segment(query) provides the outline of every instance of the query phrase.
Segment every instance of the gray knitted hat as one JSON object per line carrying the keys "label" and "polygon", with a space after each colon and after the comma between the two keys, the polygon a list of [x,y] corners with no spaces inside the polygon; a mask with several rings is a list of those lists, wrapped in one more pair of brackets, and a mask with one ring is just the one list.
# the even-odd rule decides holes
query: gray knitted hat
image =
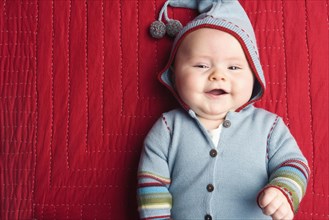
{"label": "gray knitted hat", "polygon": [[240,109],[249,104],[258,100],[262,97],[265,90],[265,83],[264,74],[261,66],[254,30],[246,13],[240,4],[238,0],[167,0],[160,13],[159,21],[161,21],[162,14],[164,13],[167,22],[171,20],[167,15],[167,6],[188,8],[197,10],[202,13],[180,30],[176,30],[178,33],[174,42],[169,60],[164,70],[159,73],[159,80],[174,93],[183,106],[188,108],[180,99],[174,90],[171,78],[172,72],[170,66],[171,66],[178,48],[183,39],[190,33],[201,28],[211,28],[220,30],[228,33],[235,37],[240,42],[250,66],[256,78],[253,95],[249,103],[240,108]]}

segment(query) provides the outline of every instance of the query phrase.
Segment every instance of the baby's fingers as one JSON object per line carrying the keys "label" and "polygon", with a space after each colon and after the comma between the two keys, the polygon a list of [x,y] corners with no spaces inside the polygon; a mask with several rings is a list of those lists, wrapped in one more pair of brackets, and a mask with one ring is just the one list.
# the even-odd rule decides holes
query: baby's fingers
{"label": "baby's fingers", "polygon": [[284,210],[279,211],[282,204],[283,204],[281,200],[277,199],[273,199],[268,205],[263,208],[263,212],[265,215],[272,216],[273,219],[277,219],[276,216],[279,219],[285,215],[285,212],[283,213],[280,212],[282,211],[286,211]]}
{"label": "baby's fingers", "polygon": [[290,207],[283,205],[281,205],[271,216],[273,220],[292,220],[294,216],[290,208]]}
{"label": "baby's fingers", "polygon": [[276,198],[277,194],[277,189],[270,187],[272,188],[268,188],[263,191],[259,198],[258,202],[261,208],[264,209],[266,207]]}
{"label": "baby's fingers", "polygon": [[275,188],[266,188],[260,196],[258,202],[261,207],[264,214],[272,217],[273,220],[289,220],[293,219],[293,213],[289,204],[286,198],[282,193],[281,191]]}

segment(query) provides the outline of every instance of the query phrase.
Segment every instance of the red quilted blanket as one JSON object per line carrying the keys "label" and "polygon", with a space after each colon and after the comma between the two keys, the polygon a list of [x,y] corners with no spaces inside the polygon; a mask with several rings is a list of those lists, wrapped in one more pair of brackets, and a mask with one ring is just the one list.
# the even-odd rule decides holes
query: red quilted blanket
{"label": "red quilted blanket", "polygon": [[[169,92],[157,82],[156,74],[164,67],[173,39],[153,40],[148,33],[148,27],[157,17],[164,0],[68,0],[64,1],[38,0],[0,0],[0,219],[106,219],[123,220],[138,219],[135,195],[136,185],[136,172],[143,140],[151,126],[161,113],[177,106],[176,102]],[[268,89],[265,97],[257,105],[277,113],[284,118],[309,161],[312,173],[307,192],[296,219],[329,219],[329,201],[328,90],[328,44],[328,0],[241,0],[255,28]],[[185,23],[196,15],[195,11],[169,8],[170,16]]]}

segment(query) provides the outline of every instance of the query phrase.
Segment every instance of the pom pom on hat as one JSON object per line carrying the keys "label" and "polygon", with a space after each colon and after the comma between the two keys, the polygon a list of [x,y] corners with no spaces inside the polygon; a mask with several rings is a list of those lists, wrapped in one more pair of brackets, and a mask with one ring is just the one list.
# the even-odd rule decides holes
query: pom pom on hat
{"label": "pom pom on hat", "polygon": [[[158,39],[162,38],[165,34],[166,32],[170,37],[174,37],[182,30],[183,26],[178,20],[171,19],[170,20],[168,16],[167,9],[168,5],[172,3],[178,1],[176,0],[167,0],[166,2],[160,11],[158,20],[153,22],[150,27],[149,31],[152,37]],[[164,15],[165,20],[167,23],[165,24],[162,22],[163,16]]]}
{"label": "pom pom on hat", "polygon": [[166,30],[167,34],[171,37],[175,37],[182,29],[183,27],[181,23],[177,20],[169,20],[167,24],[166,25]]}
{"label": "pom pom on hat", "polygon": [[166,25],[161,21],[155,20],[157,21],[154,21],[151,25],[149,30],[152,37],[158,39],[162,38],[166,33]]}
{"label": "pom pom on hat", "polygon": [[[200,13],[210,9],[214,4],[225,0],[171,0],[167,0],[160,11],[158,20],[153,22],[150,27],[149,31],[152,37],[158,39],[163,38],[166,32],[169,37],[174,37],[183,29],[183,25],[178,20],[170,19],[169,20],[167,9],[168,5],[169,5],[173,7],[181,7],[185,8],[198,9]],[[166,24],[162,22],[163,17],[164,15],[165,21],[167,22]],[[226,0],[227,1],[238,1],[236,0]]]}

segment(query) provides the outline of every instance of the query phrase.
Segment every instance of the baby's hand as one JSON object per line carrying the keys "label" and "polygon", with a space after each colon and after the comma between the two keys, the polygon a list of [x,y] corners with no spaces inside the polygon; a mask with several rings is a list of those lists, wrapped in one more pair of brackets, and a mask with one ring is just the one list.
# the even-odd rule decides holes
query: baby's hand
{"label": "baby's hand", "polygon": [[268,187],[270,188],[265,189],[259,197],[258,202],[264,214],[272,217],[273,220],[289,220],[293,219],[294,215],[289,203],[287,199],[283,193],[279,190],[273,187]]}

